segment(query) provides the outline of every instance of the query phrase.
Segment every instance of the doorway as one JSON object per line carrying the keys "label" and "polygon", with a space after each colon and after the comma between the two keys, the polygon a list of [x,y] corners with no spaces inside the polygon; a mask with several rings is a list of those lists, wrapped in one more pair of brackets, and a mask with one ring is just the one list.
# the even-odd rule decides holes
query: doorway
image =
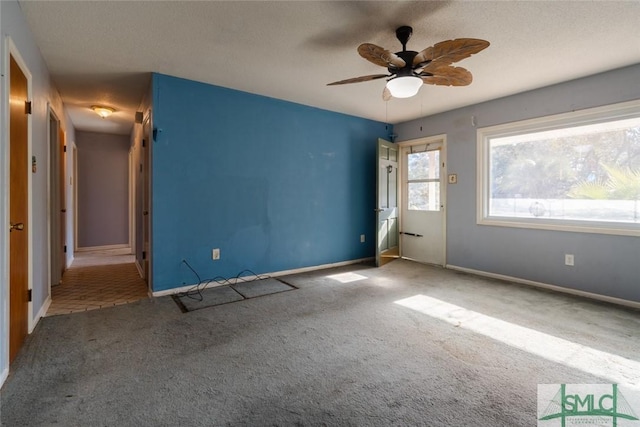
{"label": "doorway", "polygon": [[[70,189],[69,194],[73,199],[72,207],[75,211],[75,244],[70,244],[74,257],[65,270],[59,285],[51,288],[52,301],[46,316],[66,314],[112,306],[136,301],[147,296],[146,286],[137,274],[130,246],[128,225],[123,227],[128,221],[131,207],[128,192],[130,186],[128,152],[131,138],[124,135],[76,131],[74,141],[69,141],[70,153],[66,153],[61,143],[55,145],[57,120],[52,116],[51,125],[51,153],[53,166],[51,172],[52,210],[52,225],[55,226],[56,211],[61,215],[61,220],[66,219],[64,209],[57,209],[55,199],[58,193],[54,187],[58,183]],[[65,178],[57,179],[55,152],[64,157],[68,154],[72,173],[68,185]],[[63,160],[59,165],[59,172],[64,173],[66,166]],[[64,143],[64,133],[58,132],[58,140]],[[52,254],[52,270],[58,258]],[[64,254],[64,243],[58,253]],[[64,205],[64,198],[60,194],[60,203]]]}
{"label": "doorway", "polygon": [[445,136],[438,136],[402,144],[401,152],[401,207],[400,211],[401,229],[401,251],[402,257],[420,262],[442,266],[446,265],[445,254],[446,235],[445,216],[446,197],[445,172]]}
{"label": "doorway", "polygon": [[9,363],[14,360],[23,344],[28,333],[29,295],[29,188],[30,184],[29,167],[30,162],[35,168],[35,159],[31,163],[29,158],[29,133],[30,123],[29,116],[31,109],[29,83],[30,75],[26,67],[19,57],[10,52],[9,81],[10,85],[9,96],[9,167],[10,171],[9,198],[10,233],[9,244],[9,288],[10,294],[9,311],[10,315],[9,336]]}
{"label": "doorway", "polygon": [[135,302],[147,298],[148,294],[146,283],[142,280],[134,263],[134,257],[129,248],[120,248],[78,252],[63,277],[61,285],[52,288],[52,302],[47,312],[47,316],[82,312]]}
{"label": "doorway", "polygon": [[377,227],[376,240],[376,265],[381,266],[400,256],[398,220],[398,199],[397,195],[398,185],[398,145],[379,138],[377,150],[377,193],[376,220]]}
{"label": "doorway", "polygon": [[142,138],[140,139],[139,152],[137,159],[135,178],[135,246],[136,264],[139,268],[140,274],[151,291],[151,270],[150,266],[151,260],[151,216],[150,212],[151,206],[151,143],[152,134],[151,129],[151,115],[149,112],[144,119],[142,125]]}

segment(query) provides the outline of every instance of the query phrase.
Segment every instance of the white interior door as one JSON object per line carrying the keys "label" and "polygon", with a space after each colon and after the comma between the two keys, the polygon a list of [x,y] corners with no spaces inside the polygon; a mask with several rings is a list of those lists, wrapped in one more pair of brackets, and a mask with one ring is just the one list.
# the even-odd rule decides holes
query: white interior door
{"label": "white interior door", "polygon": [[444,142],[440,139],[434,142],[406,146],[401,149],[402,171],[401,242],[402,256],[420,262],[441,265],[445,265],[445,217],[444,213],[445,205],[445,187],[443,182],[445,175]]}
{"label": "white interior door", "polygon": [[376,265],[379,266],[390,260],[398,257],[399,253],[398,205],[398,152],[399,148],[396,144],[380,139],[378,140],[377,173],[377,191],[378,197],[376,211],[377,223],[376,246]]}

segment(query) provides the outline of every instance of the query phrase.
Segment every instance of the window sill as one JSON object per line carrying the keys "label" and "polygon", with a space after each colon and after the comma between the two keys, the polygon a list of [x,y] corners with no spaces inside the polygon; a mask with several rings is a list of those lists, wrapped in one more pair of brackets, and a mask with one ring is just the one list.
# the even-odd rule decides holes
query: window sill
{"label": "window sill", "polygon": [[592,222],[584,223],[580,221],[576,221],[540,219],[529,221],[519,218],[509,218],[487,217],[478,219],[477,224],[481,225],[528,229],[537,230],[545,230],[599,234],[629,236],[640,236],[640,223],[636,225],[630,224],[606,223],[605,222],[599,223]]}

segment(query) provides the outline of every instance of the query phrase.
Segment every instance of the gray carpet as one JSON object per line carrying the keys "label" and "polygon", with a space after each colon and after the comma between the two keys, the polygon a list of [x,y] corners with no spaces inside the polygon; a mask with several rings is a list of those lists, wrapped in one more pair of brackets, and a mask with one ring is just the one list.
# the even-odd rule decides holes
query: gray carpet
{"label": "gray carpet", "polygon": [[180,309],[185,313],[196,310],[239,301],[243,301],[244,297],[229,286],[222,286],[203,290],[199,292],[191,291],[184,295],[174,295],[172,297]]}
{"label": "gray carpet", "polygon": [[[538,410],[537,385],[541,383],[610,383],[621,376],[640,387],[640,317],[637,311],[399,260],[378,269],[360,265],[287,277],[286,281],[299,288],[294,292],[284,292],[182,314],[169,296],[106,309],[42,319],[12,366],[12,371],[1,392],[0,421],[7,426],[256,426],[268,425],[351,426],[535,426]],[[499,335],[511,325],[548,338],[538,346],[521,348]],[[563,356],[562,342],[581,346],[584,351]],[[487,333],[488,319],[495,319],[499,326]],[[600,360],[581,360],[588,354],[602,355]],[[442,307],[457,306],[442,318]]]}

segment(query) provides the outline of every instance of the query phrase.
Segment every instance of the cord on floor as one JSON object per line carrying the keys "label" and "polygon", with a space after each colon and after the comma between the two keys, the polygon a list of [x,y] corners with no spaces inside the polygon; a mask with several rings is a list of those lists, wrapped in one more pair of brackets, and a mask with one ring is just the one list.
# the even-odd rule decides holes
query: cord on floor
{"label": "cord on floor", "polygon": [[[232,285],[238,283],[239,281],[244,282],[248,282],[270,278],[272,276],[266,275],[259,275],[248,269],[243,270],[235,276],[230,278],[226,278],[219,276],[209,279],[201,279],[201,276],[197,272],[184,258],[182,261],[194,274],[198,278],[198,283],[186,291],[177,293],[177,297],[185,297],[199,301],[203,301],[203,296],[202,291],[211,283],[215,282],[219,285]],[[246,279],[242,277],[246,273],[254,278]]]}

